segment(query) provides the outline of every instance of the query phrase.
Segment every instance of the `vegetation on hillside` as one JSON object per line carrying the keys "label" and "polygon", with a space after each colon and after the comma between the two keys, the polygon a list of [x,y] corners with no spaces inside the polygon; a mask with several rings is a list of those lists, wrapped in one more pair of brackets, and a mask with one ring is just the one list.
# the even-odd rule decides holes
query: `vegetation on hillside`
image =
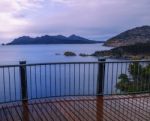
{"label": "vegetation on hillside", "polygon": [[134,59],[135,58],[139,59],[143,59],[147,58],[146,59],[150,57],[150,43],[138,43],[134,45],[123,46],[114,48],[110,50],[102,51],[97,51],[91,55],[95,56],[108,56],[114,58]]}

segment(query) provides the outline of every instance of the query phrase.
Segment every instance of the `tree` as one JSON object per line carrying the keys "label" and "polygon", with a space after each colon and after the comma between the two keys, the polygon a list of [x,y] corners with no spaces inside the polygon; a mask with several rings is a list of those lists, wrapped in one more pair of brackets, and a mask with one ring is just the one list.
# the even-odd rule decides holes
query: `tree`
{"label": "tree", "polygon": [[148,64],[144,66],[140,64],[138,63],[140,62],[135,62],[129,65],[129,75],[131,76],[130,80],[127,74],[120,74],[120,76],[118,78],[119,80],[116,86],[116,88],[123,92],[139,92],[143,91],[147,92],[150,91],[150,64]]}

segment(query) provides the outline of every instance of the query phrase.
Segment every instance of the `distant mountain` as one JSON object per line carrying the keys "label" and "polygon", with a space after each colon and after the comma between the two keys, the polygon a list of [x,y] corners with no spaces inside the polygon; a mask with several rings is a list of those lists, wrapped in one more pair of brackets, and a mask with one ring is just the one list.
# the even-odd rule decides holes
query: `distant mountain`
{"label": "distant mountain", "polygon": [[124,32],[106,41],[104,44],[106,46],[118,47],[121,46],[132,45],[138,43],[145,43],[150,42],[150,26],[144,26],[140,27],[137,27],[130,30]]}
{"label": "distant mountain", "polygon": [[95,41],[84,38],[76,35],[72,35],[68,37],[62,36],[63,35],[52,36],[47,35],[40,37],[32,38],[28,36],[19,37],[19,38],[13,40],[12,42],[8,43],[8,45],[18,45],[33,44],[87,44],[98,43],[102,43],[99,41]]}

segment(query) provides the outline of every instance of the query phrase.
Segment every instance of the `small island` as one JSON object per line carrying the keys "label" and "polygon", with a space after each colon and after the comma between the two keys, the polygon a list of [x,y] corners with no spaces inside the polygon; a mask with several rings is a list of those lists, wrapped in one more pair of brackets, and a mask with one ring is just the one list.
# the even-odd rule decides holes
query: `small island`
{"label": "small island", "polygon": [[78,55],[84,57],[91,56],[89,54],[81,53]]}
{"label": "small island", "polygon": [[67,51],[63,54],[66,56],[76,56],[76,54],[75,53],[70,51]]}

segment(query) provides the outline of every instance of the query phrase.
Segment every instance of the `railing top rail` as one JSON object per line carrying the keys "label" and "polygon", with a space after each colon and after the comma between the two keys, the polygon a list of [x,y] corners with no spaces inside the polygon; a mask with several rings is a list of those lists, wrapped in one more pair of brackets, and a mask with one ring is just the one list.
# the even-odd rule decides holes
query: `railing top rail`
{"label": "railing top rail", "polygon": [[[111,61],[88,61],[90,62],[86,61],[88,62],[83,61],[75,62],[54,62],[40,63],[36,63],[22,64],[23,65],[29,66],[42,65],[47,65],[62,64],[89,64],[104,63],[126,63],[141,62],[150,62],[150,60],[115,60]],[[9,67],[19,67],[22,65],[18,64],[13,64],[15,65],[11,64],[13,65],[0,65],[0,68]]]}

